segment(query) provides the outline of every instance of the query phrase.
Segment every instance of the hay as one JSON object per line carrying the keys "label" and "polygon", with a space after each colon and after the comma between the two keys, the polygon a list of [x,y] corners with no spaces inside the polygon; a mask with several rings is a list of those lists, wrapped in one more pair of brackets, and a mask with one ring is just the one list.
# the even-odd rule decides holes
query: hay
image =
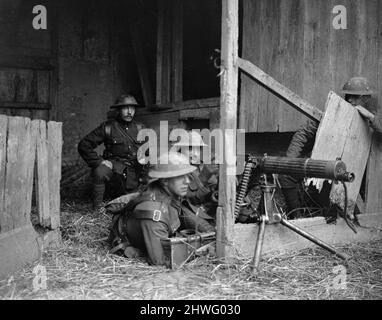
{"label": "hay", "polygon": [[[0,282],[0,298],[5,299],[154,299],[199,299],[203,300],[216,299],[373,299],[382,299],[382,241],[342,246],[342,250],[354,257],[346,266],[346,287],[332,287],[338,277],[334,268],[344,263],[319,247],[286,254],[275,254],[263,257],[260,264],[260,271],[255,277],[251,272],[251,259],[239,258],[228,264],[211,257],[200,257],[183,266],[180,270],[172,271],[162,267],[149,266],[144,259],[139,260],[129,259],[109,254],[106,240],[111,219],[108,215],[94,216],[87,204],[65,203],[62,208],[62,232],[63,242],[62,247],[45,251],[40,261],[28,266],[11,277]],[[33,280],[35,275],[32,271],[37,264],[43,265],[47,272],[47,289],[33,292]]]}

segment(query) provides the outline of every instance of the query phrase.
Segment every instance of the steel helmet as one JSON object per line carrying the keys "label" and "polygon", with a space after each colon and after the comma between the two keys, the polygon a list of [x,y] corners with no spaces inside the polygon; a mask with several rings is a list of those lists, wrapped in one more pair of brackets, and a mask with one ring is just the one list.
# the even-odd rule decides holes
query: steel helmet
{"label": "steel helmet", "polygon": [[181,141],[174,143],[174,146],[179,147],[205,146],[207,146],[204,142],[201,136],[198,132],[194,131],[190,131],[188,141],[187,140],[185,141],[182,139]]}
{"label": "steel helmet", "polygon": [[171,178],[180,176],[188,174],[196,170],[196,166],[191,165],[188,158],[182,154],[175,152],[171,152],[161,155],[158,159],[157,164],[153,165],[150,169],[148,174],[150,178],[156,179],[165,178]]}
{"label": "steel helmet", "polygon": [[371,88],[371,87],[367,79],[363,77],[353,77],[345,83],[342,90],[342,94],[357,95],[371,95],[375,93]]}
{"label": "steel helmet", "polygon": [[139,105],[134,97],[135,96],[133,96],[129,94],[123,94],[118,97],[113,105],[110,107],[111,109],[126,106],[141,107],[141,105]]}

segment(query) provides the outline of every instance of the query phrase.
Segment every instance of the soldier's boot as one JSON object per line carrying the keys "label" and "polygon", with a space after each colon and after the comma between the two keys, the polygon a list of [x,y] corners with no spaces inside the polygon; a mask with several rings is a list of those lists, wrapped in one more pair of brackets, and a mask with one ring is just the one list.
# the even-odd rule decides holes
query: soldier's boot
{"label": "soldier's boot", "polygon": [[286,202],[287,210],[287,215],[288,219],[296,219],[302,217],[303,213],[302,206],[303,206],[298,188],[297,187],[295,188],[282,188],[282,191]]}
{"label": "soldier's boot", "polygon": [[103,213],[106,211],[103,205],[103,198],[105,190],[105,184],[94,184],[93,189],[93,208],[96,213]]}

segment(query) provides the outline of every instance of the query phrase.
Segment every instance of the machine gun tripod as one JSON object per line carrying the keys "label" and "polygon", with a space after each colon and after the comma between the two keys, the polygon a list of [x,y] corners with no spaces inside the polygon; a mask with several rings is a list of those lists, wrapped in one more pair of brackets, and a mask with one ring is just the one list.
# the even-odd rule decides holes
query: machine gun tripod
{"label": "machine gun tripod", "polygon": [[287,174],[299,177],[309,177],[329,179],[334,181],[351,182],[354,180],[354,174],[346,171],[346,167],[344,163],[338,159],[333,161],[294,158],[272,157],[255,158],[257,157],[247,156],[242,182],[239,187],[235,209],[235,218],[237,219],[242,201],[246,194],[250,177],[255,169],[258,173],[262,173],[264,178],[261,187],[262,197],[259,220],[259,229],[252,265],[254,272],[258,270],[264,239],[266,224],[280,224],[284,226],[339,257],[342,259],[347,260],[351,258],[350,256],[337,250],[333,247],[313,235],[298,227],[284,218],[274,201],[273,196],[276,186],[267,182],[266,173],[281,174]]}

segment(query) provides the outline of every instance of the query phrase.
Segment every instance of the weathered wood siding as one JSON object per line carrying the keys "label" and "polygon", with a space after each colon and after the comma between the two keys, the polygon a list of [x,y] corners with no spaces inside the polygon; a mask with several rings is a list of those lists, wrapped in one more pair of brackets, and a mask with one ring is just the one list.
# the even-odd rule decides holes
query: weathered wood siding
{"label": "weathered wood siding", "polygon": [[[323,110],[329,91],[339,92],[343,85],[350,77],[360,75],[367,77],[379,93],[378,100],[381,101],[382,95],[380,88],[382,83],[382,1],[374,0],[345,0],[339,3],[347,8],[347,30],[335,30],[332,24],[335,16],[332,11],[338,3],[332,0],[324,1],[298,0],[243,0],[243,32],[242,57],[252,62],[283,84],[300,95],[318,108]],[[281,132],[294,131],[307,119],[243,74],[241,78],[241,94],[239,118],[239,126],[251,132]]]}
{"label": "weathered wood siding", "polygon": [[47,7],[47,30],[35,30],[31,24],[36,14],[32,14],[32,10],[36,3],[29,0],[16,1],[4,0],[0,4],[0,113],[13,116],[22,116],[31,118],[48,120],[52,113],[56,92],[56,75],[55,28],[55,9],[51,1],[42,1],[38,3]]}

